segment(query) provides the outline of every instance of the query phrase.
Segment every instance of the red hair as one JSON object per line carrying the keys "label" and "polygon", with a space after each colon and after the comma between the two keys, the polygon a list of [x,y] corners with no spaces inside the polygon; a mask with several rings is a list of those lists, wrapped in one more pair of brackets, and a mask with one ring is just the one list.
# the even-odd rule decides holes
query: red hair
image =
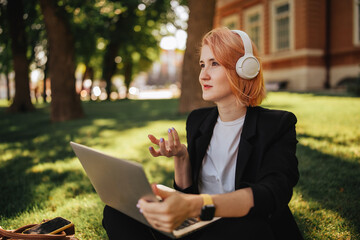
{"label": "red hair", "polygon": [[243,79],[236,74],[236,63],[238,59],[244,55],[244,48],[242,40],[238,34],[231,31],[227,28],[216,28],[206,34],[202,40],[202,46],[207,45],[211,50],[216,60],[225,68],[227,77],[229,81],[233,94],[236,96],[237,100],[247,106],[255,106],[260,105],[262,101],[265,98],[266,92],[262,72],[262,66],[255,46],[252,42],[253,53],[260,63],[260,70],[258,75],[254,78],[250,80]]}

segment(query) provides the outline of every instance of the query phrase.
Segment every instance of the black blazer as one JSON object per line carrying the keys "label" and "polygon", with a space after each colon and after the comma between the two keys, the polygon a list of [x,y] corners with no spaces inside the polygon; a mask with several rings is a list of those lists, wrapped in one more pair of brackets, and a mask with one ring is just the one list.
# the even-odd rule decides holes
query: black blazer
{"label": "black blazer", "polygon": [[[289,201],[291,200],[293,187],[297,184],[299,178],[298,165],[298,161],[295,154],[297,145],[295,126],[297,120],[294,114],[284,111],[265,109],[261,107],[248,107],[242,132],[239,147],[236,166],[235,185],[236,190],[247,187],[251,187],[254,195],[254,206],[246,217],[266,219],[271,228],[276,239],[302,239],[301,235],[288,206]],[[217,120],[218,114],[217,107],[199,109],[191,112],[186,123],[188,149],[190,161],[192,166],[192,175],[193,185],[186,189],[181,190],[175,185],[176,188],[186,193],[199,193],[198,187],[199,175],[203,160],[212,136],[213,130]]]}

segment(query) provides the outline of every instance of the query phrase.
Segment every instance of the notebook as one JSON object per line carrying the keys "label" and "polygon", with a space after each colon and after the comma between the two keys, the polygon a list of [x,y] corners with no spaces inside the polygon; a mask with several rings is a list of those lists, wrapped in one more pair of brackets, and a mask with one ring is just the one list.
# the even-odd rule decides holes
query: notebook
{"label": "notebook", "polygon": [[[152,227],[147,221],[136,206],[137,203],[140,198],[144,198],[148,201],[160,201],[153,193],[149,182],[141,164],[126,160],[113,157],[91,148],[71,141],[70,144],[81,163],[87,175],[100,198],[107,205],[125,214],[150,227]],[[188,219],[178,228],[171,233],[163,232],[162,233],[172,238],[179,238],[199,229],[219,219],[220,218],[215,218],[210,221],[200,221],[196,219]],[[162,185],[158,187],[166,187]]]}

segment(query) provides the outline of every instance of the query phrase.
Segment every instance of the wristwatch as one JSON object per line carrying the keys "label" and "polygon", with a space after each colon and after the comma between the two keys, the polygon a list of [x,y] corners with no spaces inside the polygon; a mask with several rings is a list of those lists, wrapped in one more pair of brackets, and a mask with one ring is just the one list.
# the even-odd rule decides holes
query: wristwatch
{"label": "wristwatch", "polygon": [[215,206],[213,202],[212,197],[208,194],[200,194],[201,197],[202,195],[203,201],[203,205],[201,210],[200,219],[200,220],[204,221],[208,221],[213,219],[215,212]]}

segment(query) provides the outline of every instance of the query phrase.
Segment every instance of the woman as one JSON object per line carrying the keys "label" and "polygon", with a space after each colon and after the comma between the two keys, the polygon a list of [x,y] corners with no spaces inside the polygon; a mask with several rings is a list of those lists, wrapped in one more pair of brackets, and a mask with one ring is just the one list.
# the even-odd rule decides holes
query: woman
{"label": "woman", "polygon": [[[290,112],[264,109],[258,106],[265,97],[265,92],[261,66],[253,51],[252,42],[243,31],[231,31],[226,28],[217,28],[205,35],[202,42],[200,61],[201,72],[199,78],[204,100],[214,102],[217,107],[195,110],[189,115],[186,125],[188,146],[181,144],[177,131],[173,128],[168,130],[168,140],[149,135],[150,142],[158,145],[159,149],[149,148],[150,152],[154,157],[165,156],[174,158],[174,186],[179,192],[169,192],[159,189],[154,184],[153,189],[156,194],[163,198],[162,202],[155,203],[139,199],[138,207],[150,224],[160,231],[170,232],[181,224],[188,217],[199,217],[204,220],[217,216],[222,218],[211,225],[186,237],[186,239],[303,239],[289,209],[288,204],[292,196],[292,190],[299,178],[297,159],[295,155],[297,142],[295,129],[296,117]],[[121,233],[133,239],[166,239],[166,237],[155,231],[147,230],[136,221],[132,227],[138,231]],[[114,236],[112,232],[114,219],[121,219],[118,224],[125,223],[130,224],[123,215],[108,207],[104,211],[104,226],[110,238]],[[144,235],[137,235],[142,227]]]}

